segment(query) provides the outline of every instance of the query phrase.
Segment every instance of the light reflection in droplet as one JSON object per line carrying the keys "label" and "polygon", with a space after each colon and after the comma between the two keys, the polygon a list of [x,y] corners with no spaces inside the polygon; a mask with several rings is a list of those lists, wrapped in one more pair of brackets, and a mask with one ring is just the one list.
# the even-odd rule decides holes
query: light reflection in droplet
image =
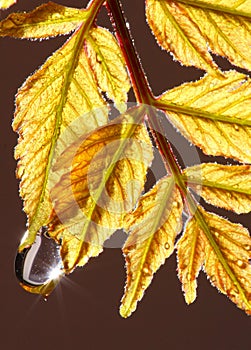
{"label": "light reflection in droplet", "polygon": [[30,292],[43,295],[45,298],[55,287],[64,273],[63,266],[60,254],[59,245],[52,239],[46,236],[46,229],[43,227],[37,236],[34,243],[30,247],[25,249],[21,252],[18,251],[15,262],[15,267],[16,275],[19,280],[22,287]]}

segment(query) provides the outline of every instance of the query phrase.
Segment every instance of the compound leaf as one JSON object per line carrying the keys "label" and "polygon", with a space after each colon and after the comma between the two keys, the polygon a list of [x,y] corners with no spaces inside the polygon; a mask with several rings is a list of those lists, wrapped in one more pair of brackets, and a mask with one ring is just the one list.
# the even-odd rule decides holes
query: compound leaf
{"label": "compound leaf", "polygon": [[176,187],[172,177],[167,177],[160,180],[149,192],[142,196],[135,211],[127,215],[125,219],[125,228],[130,233],[123,250],[126,259],[127,273],[127,279],[125,291],[120,309],[120,312],[123,317],[128,317],[136,308],[137,303],[143,296],[146,289],[150,284],[154,274],[165,261],[172,253],[174,248],[174,241],[181,228],[181,218],[183,205],[181,196],[179,191]]}
{"label": "compound leaf", "polygon": [[148,22],[159,44],[165,49],[173,53],[175,57],[187,66],[195,66],[215,75],[214,71],[216,67],[209,52],[210,51],[216,54],[227,57],[232,64],[251,70],[251,61],[249,49],[251,40],[251,9],[249,0],[239,1],[197,0],[193,1],[187,0],[176,1],[168,0],[146,0],[146,11]]}
{"label": "compound leaf", "polygon": [[213,163],[206,163],[186,168],[184,171],[184,176],[187,180],[188,184],[204,199],[211,204],[233,211],[239,214],[242,213],[249,213],[251,210],[251,167],[248,165],[241,165],[231,166]]}
{"label": "compound leaf", "polygon": [[[126,213],[132,210],[143,190],[148,166],[151,164],[153,155],[150,138],[143,124],[134,124],[134,119],[129,116],[123,116],[116,119],[111,123],[96,130],[86,138],[78,140],[77,144],[74,144],[66,149],[58,163],[55,164],[55,172],[65,169],[63,174],[52,189],[51,194],[56,200],[54,204],[54,214],[51,219],[50,228],[51,236],[61,241],[63,260],[66,272],[70,272],[73,268],[84,264],[90,256],[96,255],[101,251],[105,240],[109,238],[116,230],[122,227],[123,219]],[[72,158],[72,147],[76,154]]]}
{"label": "compound leaf", "polygon": [[166,111],[169,119],[179,130],[185,136],[192,142],[203,150],[204,153],[215,156],[231,157],[242,162],[251,163],[251,120],[250,116],[251,108],[251,82],[249,77],[235,71],[229,71],[224,74],[225,79],[217,79],[208,75],[195,82],[187,83],[164,93],[156,102],[156,106]]}
{"label": "compound leaf", "polygon": [[88,18],[87,11],[63,6],[49,1],[47,4],[43,4],[32,11],[28,13],[12,13],[5,19],[0,22],[0,36],[9,36],[17,38],[44,38],[51,37],[62,34],[67,34],[76,28]]}

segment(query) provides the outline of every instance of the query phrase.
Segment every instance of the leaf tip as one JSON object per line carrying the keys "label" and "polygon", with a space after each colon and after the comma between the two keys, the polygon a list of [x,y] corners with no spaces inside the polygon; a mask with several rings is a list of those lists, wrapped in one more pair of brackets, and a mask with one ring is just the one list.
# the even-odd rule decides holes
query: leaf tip
{"label": "leaf tip", "polygon": [[119,312],[122,318],[123,316],[123,318],[127,318],[132,315],[133,310],[129,307],[127,305],[121,304],[119,311]]}
{"label": "leaf tip", "polygon": [[191,304],[196,300],[196,291],[191,285],[189,289],[189,290],[186,291],[184,295],[185,300],[186,304],[190,305]]}

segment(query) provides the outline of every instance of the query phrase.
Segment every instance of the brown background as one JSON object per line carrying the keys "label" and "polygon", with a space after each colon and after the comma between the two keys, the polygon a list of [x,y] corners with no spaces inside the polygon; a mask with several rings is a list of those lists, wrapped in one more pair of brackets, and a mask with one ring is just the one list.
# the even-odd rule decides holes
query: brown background
{"label": "brown background", "polygon": [[[65,36],[41,42],[24,41],[6,38],[1,40],[1,152],[1,220],[2,224],[1,237],[0,272],[0,348],[8,350],[17,349],[75,349],[147,349],[194,349],[247,350],[251,348],[250,331],[250,319],[215,289],[211,287],[202,272],[199,278],[198,300],[188,308],[184,301],[180,284],[176,276],[175,256],[171,257],[159,271],[133,316],[125,320],[119,316],[118,311],[125,278],[124,261],[119,249],[108,249],[96,259],[92,259],[86,267],[75,271],[51,296],[47,302],[22,290],[15,279],[13,264],[16,250],[20,239],[25,230],[25,216],[22,210],[22,204],[18,194],[18,183],[15,178],[15,162],[13,158],[13,148],[16,143],[17,135],[11,131],[11,123],[14,107],[13,97],[25,78],[44,62],[47,57],[64,42]],[[169,55],[158,48],[144,19],[144,0],[128,1],[123,0],[124,10],[130,24],[132,33],[144,67],[155,94],[186,81],[198,78],[201,72],[192,68],[181,67],[177,62],[173,62]],[[43,1],[19,0],[19,4],[2,13],[2,18],[12,11],[29,10]],[[86,1],[61,1],[61,4],[78,7]],[[242,216],[238,217],[233,215],[231,219],[248,224],[250,216]],[[100,24],[108,22],[103,14],[100,19]],[[222,60],[224,67],[230,66]]]}

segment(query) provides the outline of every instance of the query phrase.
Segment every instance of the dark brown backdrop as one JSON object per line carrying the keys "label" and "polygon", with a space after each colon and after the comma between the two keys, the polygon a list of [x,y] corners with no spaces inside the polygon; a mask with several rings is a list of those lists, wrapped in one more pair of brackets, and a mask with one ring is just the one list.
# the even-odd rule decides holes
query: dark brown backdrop
{"label": "dark brown backdrop", "polygon": [[[46,57],[61,45],[65,38],[61,37],[47,41],[36,42],[7,39],[1,39],[1,129],[1,220],[0,291],[0,348],[8,350],[17,349],[83,349],[143,349],[148,350],[164,348],[164,349],[247,350],[251,348],[250,331],[250,319],[208,283],[203,273],[200,275],[197,301],[189,307],[184,302],[180,284],[176,276],[175,256],[171,257],[156,275],[151,286],[131,318],[124,320],[118,314],[119,301],[122,295],[125,276],[124,263],[120,250],[116,249],[108,249],[96,259],[92,259],[86,267],[75,271],[51,296],[46,303],[37,296],[26,293],[19,286],[15,277],[13,265],[16,249],[20,239],[25,230],[25,216],[22,212],[22,204],[18,194],[18,184],[15,178],[15,162],[13,158],[13,148],[16,143],[17,135],[11,131],[11,123],[14,107],[13,99],[17,89],[32,72],[45,61]],[[168,54],[159,49],[144,20],[144,0],[130,1],[123,0],[124,9],[131,26],[131,31],[153,90],[157,95],[165,89],[199,77],[201,72],[195,69],[182,67],[177,63],[173,62]],[[42,1],[19,0],[18,4],[10,10],[28,10],[42,3]],[[61,4],[78,7],[86,1],[61,1]],[[248,226],[248,216],[240,219]],[[99,23],[107,23],[103,15]],[[9,12],[4,11],[2,18]]]}

